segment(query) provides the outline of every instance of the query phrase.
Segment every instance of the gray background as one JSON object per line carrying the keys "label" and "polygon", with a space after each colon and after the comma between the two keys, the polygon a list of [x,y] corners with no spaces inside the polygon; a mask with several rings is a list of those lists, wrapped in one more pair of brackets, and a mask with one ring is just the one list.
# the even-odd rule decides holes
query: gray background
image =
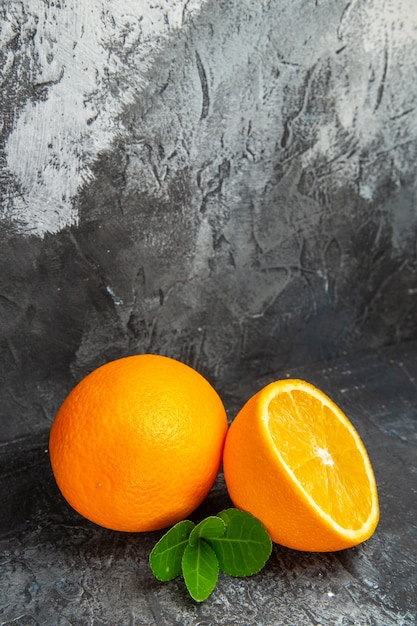
{"label": "gray background", "polygon": [[[6,626],[307,626],[415,626],[417,611],[417,504],[415,482],[417,471],[417,176],[417,14],[415,0],[257,0],[15,0],[0,0],[0,622]],[[166,354],[193,365],[216,385],[231,420],[246,399],[270,380],[291,375],[307,379],[330,395],[357,426],[375,469],[382,517],[373,538],[350,550],[327,554],[301,553],[277,545],[261,574],[245,579],[221,578],[210,600],[198,605],[188,597],[181,578],[163,585],[151,577],[148,554],[162,533],[127,534],[107,531],[78,516],[61,497],[52,475],[48,452],[48,431],[60,402],[80,378],[109,359],[147,351]],[[212,492],[194,516],[195,521],[231,505],[221,472]]]}
{"label": "gray background", "polygon": [[85,3],[3,0],[1,7],[0,246],[0,389],[1,440],[48,430],[58,404],[79,378],[104,361],[131,353],[158,352],[184,360],[206,375],[225,397],[234,381],[282,368],[417,337],[416,286],[417,17],[413,1],[400,0],[311,2],[194,1]]}

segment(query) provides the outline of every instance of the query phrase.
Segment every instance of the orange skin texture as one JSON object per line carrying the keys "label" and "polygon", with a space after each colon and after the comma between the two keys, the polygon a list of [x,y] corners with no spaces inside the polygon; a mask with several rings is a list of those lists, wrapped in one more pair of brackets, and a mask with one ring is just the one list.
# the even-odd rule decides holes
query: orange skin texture
{"label": "orange skin texture", "polygon": [[[351,511],[354,522],[353,528],[343,528],[316,506],[277,450],[262,416],[268,413],[268,404],[271,398],[282,389],[293,384],[314,388],[303,381],[284,380],[272,383],[249,399],[233,421],[229,429],[224,449],[223,466],[226,484],[231,498],[235,506],[252,514],[262,521],[274,542],[296,550],[325,552],[344,549],[358,544],[370,537],[375,530],[379,517],[379,510],[375,480],[368,456],[358,434],[348,420],[331,400],[322,394],[327,406],[341,416],[342,421],[335,425],[337,434],[333,446],[344,448],[346,436],[355,456],[355,463],[358,467],[354,472],[354,478],[347,478],[348,487],[362,490],[356,501],[366,503],[363,523],[356,520],[357,511]],[[339,500],[343,504],[343,495],[329,493],[336,506]],[[316,480],[313,468],[308,476],[311,481]],[[288,448],[291,456],[291,445],[298,446],[295,438]],[[337,450],[333,449],[337,465],[339,461]],[[342,514],[349,519],[349,508]],[[343,457],[339,463],[343,474]],[[342,433],[345,424],[348,432]],[[325,491],[324,503],[327,496]]]}
{"label": "orange skin texture", "polygon": [[52,469],[58,486],[68,503],[79,513],[94,523],[113,530],[133,532],[150,531],[167,527],[185,518],[196,509],[209,493],[219,471],[228,424],[223,402],[208,381],[194,369],[176,360],[163,356],[146,354],[126,357],[103,365],[88,375],[70,392],[57,413],[50,432],[49,449]]}

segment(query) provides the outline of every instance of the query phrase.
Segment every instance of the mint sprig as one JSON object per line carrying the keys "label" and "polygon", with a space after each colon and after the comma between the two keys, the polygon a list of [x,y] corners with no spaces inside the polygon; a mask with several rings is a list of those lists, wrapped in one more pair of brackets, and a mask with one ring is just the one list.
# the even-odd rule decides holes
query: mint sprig
{"label": "mint sprig", "polygon": [[268,560],[272,550],[272,542],[264,526],[257,518],[241,510],[231,508],[221,511],[217,516],[209,516],[196,525],[191,520],[185,520],[172,527],[156,544],[150,554],[149,561],[154,576],[161,581],[171,580],[182,573],[186,587],[192,598],[199,602],[206,600],[215,588],[220,571],[231,576],[240,577],[250,576],[260,571]]}

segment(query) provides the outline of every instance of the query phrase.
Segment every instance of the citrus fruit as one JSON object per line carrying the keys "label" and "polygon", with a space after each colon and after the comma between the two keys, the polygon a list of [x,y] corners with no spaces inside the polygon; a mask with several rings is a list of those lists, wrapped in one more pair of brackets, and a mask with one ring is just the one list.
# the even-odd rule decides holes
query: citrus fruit
{"label": "citrus fruit", "polygon": [[220,466],[227,427],[227,418],[221,399],[207,380],[195,370],[181,362],[165,356],[147,354],[126,357],[107,363],[87,375],[69,394],[58,411],[50,431],[49,448],[52,469],[58,486],[68,503],[80,514],[99,525],[118,531],[151,531],[174,524],[191,513],[206,497],[214,482]]}
{"label": "citrus fruit", "polygon": [[336,404],[322,392],[307,382],[289,379],[270,383],[249,399],[232,422],[226,438],[223,461],[224,475],[229,494],[235,506],[252,514],[263,522],[274,542],[294,549],[308,551],[334,551],[357,545],[371,536],[378,522],[379,510],[376,484],[369,457],[355,428]]}

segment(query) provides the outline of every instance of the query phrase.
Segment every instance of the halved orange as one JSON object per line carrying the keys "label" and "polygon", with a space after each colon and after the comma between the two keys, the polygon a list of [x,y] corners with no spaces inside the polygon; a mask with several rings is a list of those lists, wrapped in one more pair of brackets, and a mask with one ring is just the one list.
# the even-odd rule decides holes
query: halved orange
{"label": "halved orange", "polygon": [[370,537],[376,528],[379,518],[378,496],[374,473],[365,447],[356,429],[337,405],[319,389],[302,380],[289,379],[272,382],[249,399],[232,422],[226,440],[223,459],[225,480],[231,499],[236,507],[251,513],[263,522],[274,542],[294,549],[308,551],[334,551],[357,545]]}

